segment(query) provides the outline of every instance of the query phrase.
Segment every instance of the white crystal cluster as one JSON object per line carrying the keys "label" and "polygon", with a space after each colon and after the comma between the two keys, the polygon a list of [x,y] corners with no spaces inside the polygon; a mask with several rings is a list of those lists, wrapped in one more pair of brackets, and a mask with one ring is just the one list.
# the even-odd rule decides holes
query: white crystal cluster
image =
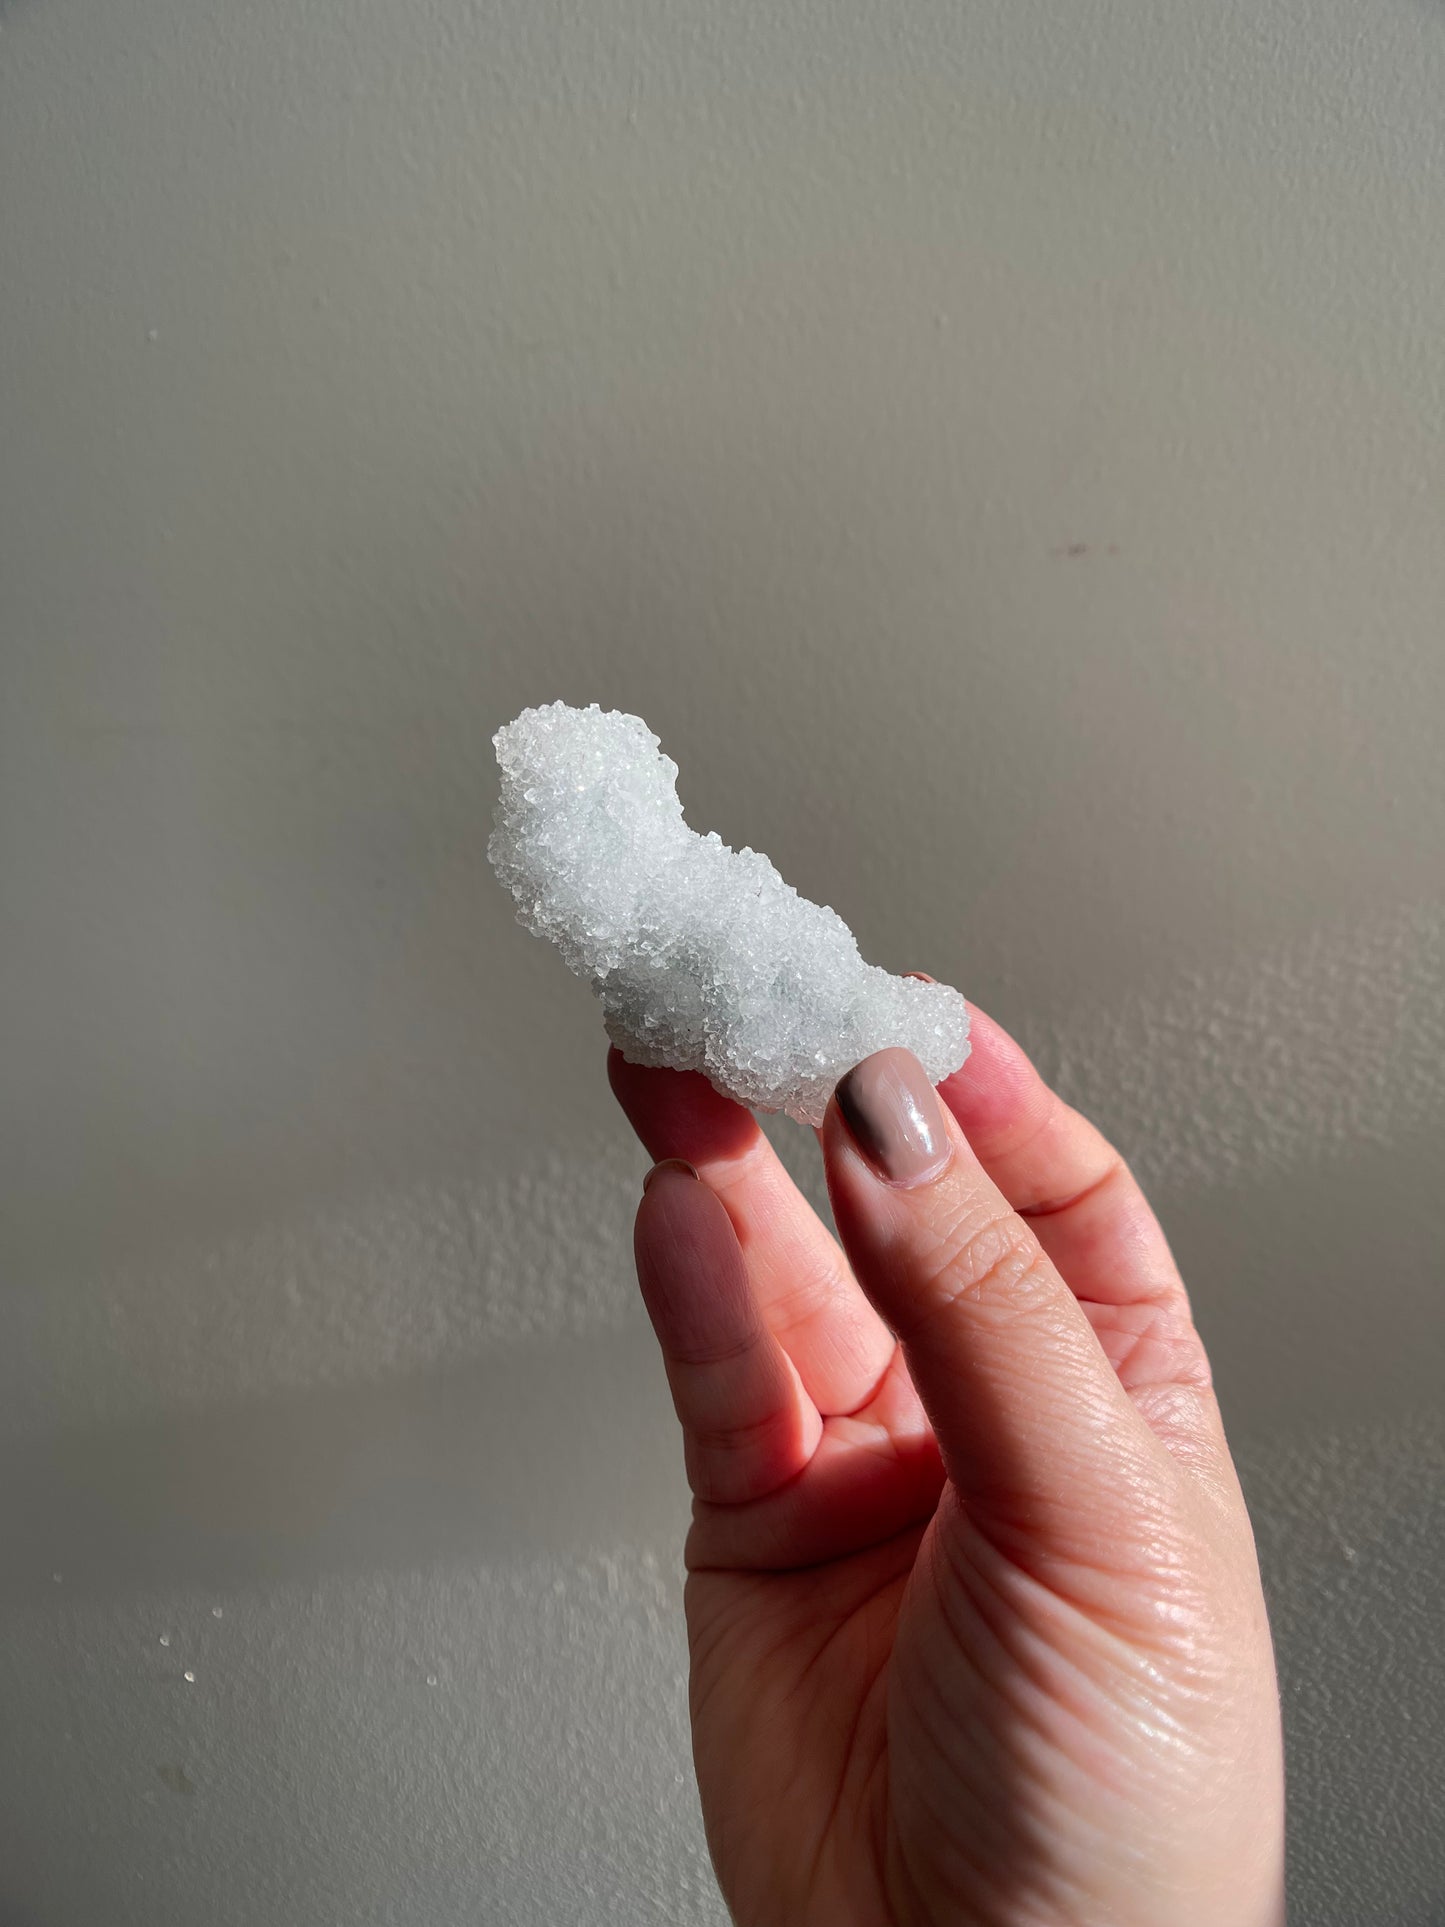
{"label": "white crystal cluster", "polygon": [[899,977],[863,961],[851,932],[836,912],[800,897],[762,854],[689,829],[676,790],[677,767],[638,716],[556,703],[526,710],[493,736],[502,783],[488,858],[517,903],[519,922],[556,945],[571,970],[588,980],[603,1004],[607,1033],[631,1062],[703,1072],[719,1090],[748,1106],[819,1124],[837,1079],[864,1055],[897,1044],[914,1051],[935,1083],[957,1069],[968,1055],[968,1011],[963,995],[948,986]]}

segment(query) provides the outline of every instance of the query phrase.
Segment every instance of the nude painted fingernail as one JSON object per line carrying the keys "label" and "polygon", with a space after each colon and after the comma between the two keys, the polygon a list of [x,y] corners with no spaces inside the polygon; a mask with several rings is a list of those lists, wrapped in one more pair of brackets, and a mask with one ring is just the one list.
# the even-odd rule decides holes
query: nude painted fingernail
{"label": "nude painted fingernail", "polygon": [[842,1115],[861,1151],[886,1182],[901,1187],[915,1186],[938,1176],[948,1163],[951,1148],[938,1099],[918,1058],[903,1048],[887,1048],[864,1059],[841,1079],[836,1093]]}
{"label": "nude painted fingernail", "polygon": [[643,1188],[644,1194],[659,1174],[666,1172],[677,1172],[699,1181],[700,1175],[696,1168],[686,1161],[679,1158],[668,1158],[658,1162],[647,1172],[643,1180]]}
{"label": "nude painted fingernail", "polygon": [[911,971],[904,974],[908,977],[929,984],[934,984],[937,980],[927,973],[919,971]]}

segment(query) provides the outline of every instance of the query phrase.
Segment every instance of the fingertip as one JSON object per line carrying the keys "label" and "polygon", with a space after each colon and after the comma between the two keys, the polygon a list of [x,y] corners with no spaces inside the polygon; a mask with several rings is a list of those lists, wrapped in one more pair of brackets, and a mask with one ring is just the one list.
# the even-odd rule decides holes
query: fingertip
{"label": "fingertip", "polygon": [[614,1043],[609,1049],[607,1066],[610,1088],[645,1149],[656,1161],[681,1156],[696,1165],[737,1155],[750,1147],[760,1132],[752,1113],[718,1091],[702,1073],[631,1063]]}
{"label": "fingertip", "polygon": [[637,1074],[644,1068],[629,1063],[618,1046],[610,1041],[607,1048],[606,1068],[609,1087],[614,1097],[630,1120],[632,1107],[644,1087]]}
{"label": "fingertip", "polygon": [[[972,1000],[965,998],[969,1021],[968,1053],[962,1065],[937,1085],[938,1095],[970,1140],[970,1149],[977,1155],[974,1138],[988,1156],[998,1141],[1015,1137],[1045,1115],[1053,1099],[1027,1054],[1008,1031]],[[924,971],[910,971],[904,975],[928,985],[939,981]]]}
{"label": "fingertip", "polygon": [[873,1179],[893,1189],[912,1190],[933,1185],[957,1158],[977,1166],[978,1158],[915,1054],[901,1047],[888,1047],[862,1059],[838,1081],[825,1116],[822,1137],[825,1158],[852,1154]]}
{"label": "fingertip", "polygon": [[610,1087],[624,1108],[641,1092],[646,1089],[649,1074],[648,1067],[631,1062],[616,1043],[609,1041],[607,1049],[607,1074]]}
{"label": "fingertip", "polygon": [[[926,1227],[936,1213],[939,1190],[953,1188],[956,1173],[974,1184],[981,1178],[978,1162],[962,1130],[943,1105],[935,1102],[937,1121],[934,1149],[944,1155],[931,1157],[927,1146],[908,1146],[914,1176],[889,1176],[886,1150],[871,1142],[868,1122],[858,1116],[858,1093],[851,1096],[844,1078],[830,1100],[819,1132],[826,1180],[834,1221],[859,1283],[892,1332],[898,1333],[908,1321],[909,1277],[913,1248],[928,1239]],[[870,1068],[886,1099],[890,1083],[888,1057],[902,1053],[877,1053],[854,1070]],[[865,1083],[863,1102],[871,1096]]]}
{"label": "fingertip", "polygon": [[735,1319],[753,1301],[735,1228],[722,1202],[684,1159],[664,1159],[648,1172],[638,1204],[634,1230],[634,1253],[644,1298],[666,1350],[681,1330],[720,1301],[728,1305]]}
{"label": "fingertip", "polygon": [[970,1001],[970,1053],[961,1067],[938,1085],[939,1095],[979,1155],[988,1158],[1042,1125],[1057,1101],[1023,1048],[1002,1026]]}

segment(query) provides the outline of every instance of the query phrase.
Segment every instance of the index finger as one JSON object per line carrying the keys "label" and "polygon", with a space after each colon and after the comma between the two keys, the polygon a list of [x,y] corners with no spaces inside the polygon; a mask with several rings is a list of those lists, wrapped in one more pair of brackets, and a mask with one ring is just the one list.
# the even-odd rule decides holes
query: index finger
{"label": "index finger", "polygon": [[1123,1156],[1098,1129],[1050,1088],[1021,1046],[996,1022],[970,1003],[972,1053],[963,1067],[938,1086],[938,1096],[962,1128],[986,1175],[1031,1231],[1078,1301],[1125,1389],[1159,1436],[1182,1458],[1215,1466],[1225,1452],[1207,1354],[1193,1322],[1188,1295],[1162,1226]]}
{"label": "index finger", "polygon": [[1022,1047],[993,1018],[969,1003],[972,1052],[963,1067],[937,1086],[939,1096],[961,1125],[977,1158],[1015,1212],[1030,1223],[1041,1246],[1081,1300],[1120,1305],[1176,1297],[1187,1303],[1184,1285],[1160,1223],[1124,1158],[1096,1126],[1065,1102],[1044,1080]]}

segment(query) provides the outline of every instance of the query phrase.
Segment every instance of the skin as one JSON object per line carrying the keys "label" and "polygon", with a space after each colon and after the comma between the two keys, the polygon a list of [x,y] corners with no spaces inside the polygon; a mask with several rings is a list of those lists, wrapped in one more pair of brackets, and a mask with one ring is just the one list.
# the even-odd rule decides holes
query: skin
{"label": "skin", "polygon": [[940,1089],[942,1170],[909,1188],[882,1181],[833,1102],[818,1134],[841,1248],[791,1182],[753,1118],[696,1076],[608,1062],[614,1093],[651,1156],[654,1165],[636,1218],[635,1260],[681,1423],[695,1507],[685,1555],[694,1752],[707,1836],[723,1892],[741,1927],[1279,1927],[1282,1909],[1283,1798],[1278,1694],[1254,1542],[1183,1284],[1155,1217],[1117,1150],[1045,1085],[1016,1042],[975,1008],[972,1055]]}

